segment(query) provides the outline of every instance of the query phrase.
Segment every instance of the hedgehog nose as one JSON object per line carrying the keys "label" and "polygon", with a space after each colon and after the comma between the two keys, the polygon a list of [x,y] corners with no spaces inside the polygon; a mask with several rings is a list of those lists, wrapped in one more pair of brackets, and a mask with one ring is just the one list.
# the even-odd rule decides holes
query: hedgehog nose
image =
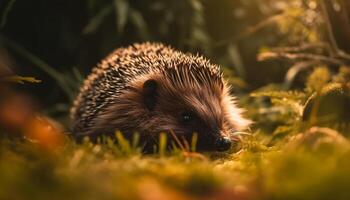
{"label": "hedgehog nose", "polygon": [[215,142],[215,147],[217,151],[225,151],[229,150],[232,144],[231,140],[229,138],[225,137],[222,137],[218,138]]}

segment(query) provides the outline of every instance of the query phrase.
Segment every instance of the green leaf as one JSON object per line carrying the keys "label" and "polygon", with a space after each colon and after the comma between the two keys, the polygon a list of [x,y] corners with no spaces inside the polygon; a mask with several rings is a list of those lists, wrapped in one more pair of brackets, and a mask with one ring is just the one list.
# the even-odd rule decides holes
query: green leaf
{"label": "green leaf", "polygon": [[125,0],[114,0],[115,16],[116,14],[117,29],[118,33],[122,33],[123,30],[126,24],[128,19],[129,7],[129,3]]}
{"label": "green leaf", "polygon": [[2,14],[1,18],[0,27],[3,28],[4,28],[5,24],[6,24],[8,15],[16,0],[9,0],[9,1],[6,6]]}
{"label": "green leaf", "polygon": [[104,21],[107,16],[112,13],[113,9],[113,5],[110,4],[105,6],[89,21],[89,22],[85,27],[82,32],[84,34],[89,34],[95,32],[98,28]]}

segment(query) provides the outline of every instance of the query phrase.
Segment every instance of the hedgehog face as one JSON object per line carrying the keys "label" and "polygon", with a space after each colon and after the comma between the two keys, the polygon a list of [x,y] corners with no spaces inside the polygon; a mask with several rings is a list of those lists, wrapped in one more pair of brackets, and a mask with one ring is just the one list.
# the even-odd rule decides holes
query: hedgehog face
{"label": "hedgehog face", "polygon": [[[143,101],[144,105],[150,114],[150,123],[157,122],[155,127],[151,128],[157,133],[162,132],[173,132],[180,141],[190,143],[194,132],[198,135],[197,148],[200,151],[210,151],[214,150],[223,151],[228,150],[231,146],[232,133],[240,128],[236,124],[240,119],[235,119],[229,112],[236,108],[231,99],[229,103],[225,102],[229,97],[224,85],[206,85],[202,84],[192,85],[180,85],[173,82],[169,82],[169,79],[150,79],[144,82],[143,91]],[[172,138],[172,134],[168,137]]]}
{"label": "hedgehog face", "polygon": [[224,151],[230,148],[232,139],[238,139],[233,137],[232,133],[246,128],[249,124],[249,120],[244,119],[241,114],[241,110],[235,106],[235,102],[229,93],[229,88],[222,82],[210,82],[214,84],[202,83],[196,80],[195,84],[190,84],[182,80],[177,82],[163,75],[159,76],[155,76],[139,79],[128,89],[110,106],[95,120],[94,128],[87,134],[91,136],[106,133],[113,134],[115,130],[121,130],[129,139],[135,133],[140,133],[142,142],[146,142],[146,148],[153,149],[153,146],[159,137],[159,133],[167,133],[170,140],[174,141],[174,134],[183,145],[186,141],[190,145],[194,133],[198,135],[197,146],[197,150],[202,151]]}

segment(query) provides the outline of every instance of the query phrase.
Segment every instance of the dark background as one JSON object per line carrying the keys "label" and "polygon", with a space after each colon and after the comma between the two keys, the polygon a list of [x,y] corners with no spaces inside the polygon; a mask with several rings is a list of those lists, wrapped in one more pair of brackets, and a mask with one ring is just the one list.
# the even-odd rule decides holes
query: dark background
{"label": "dark background", "polygon": [[[89,73],[92,67],[116,47],[126,46],[135,42],[152,41],[163,42],[183,51],[203,54],[213,62],[221,65],[225,73],[228,74],[237,92],[247,92],[270,83],[281,83],[289,66],[288,62],[274,61],[257,62],[257,55],[262,48],[278,46],[298,44],[306,39],[310,33],[298,33],[298,26],[293,27],[295,22],[273,20],[273,17],[287,12],[291,5],[288,1],[284,1],[284,6],[272,0],[261,1],[257,0],[206,0],[200,1],[194,0],[75,0],[2,0],[0,4],[2,16],[6,16],[6,20],[2,17],[1,35],[0,46],[10,58],[9,66],[15,74],[23,76],[32,76],[43,81],[39,84],[31,84],[15,85],[16,88],[29,93],[37,98],[44,108],[58,103],[69,104],[75,95],[81,80],[76,75],[80,73],[83,78]],[[61,82],[46,73],[33,61],[32,56],[45,62],[63,76]],[[61,87],[68,79],[75,83],[69,86],[71,92],[63,91]],[[301,1],[300,9],[310,9],[307,1]],[[12,45],[14,45],[31,54],[30,58]],[[299,16],[291,16],[299,20],[298,23],[303,23]],[[285,37],[292,34],[299,37]],[[316,27],[318,23],[309,23]],[[305,28],[309,25],[304,22]]]}

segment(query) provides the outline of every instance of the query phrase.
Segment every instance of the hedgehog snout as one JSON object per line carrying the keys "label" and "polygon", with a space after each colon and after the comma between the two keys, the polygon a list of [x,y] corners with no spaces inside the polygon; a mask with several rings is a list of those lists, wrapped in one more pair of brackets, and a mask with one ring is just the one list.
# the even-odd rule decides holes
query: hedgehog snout
{"label": "hedgehog snout", "polygon": [[215,143],[215,147],[217,151],[222,151],[220,152],[226,151],[230,149],[232,145],[231,139],[227,137],[220,137],[216,139]]}

